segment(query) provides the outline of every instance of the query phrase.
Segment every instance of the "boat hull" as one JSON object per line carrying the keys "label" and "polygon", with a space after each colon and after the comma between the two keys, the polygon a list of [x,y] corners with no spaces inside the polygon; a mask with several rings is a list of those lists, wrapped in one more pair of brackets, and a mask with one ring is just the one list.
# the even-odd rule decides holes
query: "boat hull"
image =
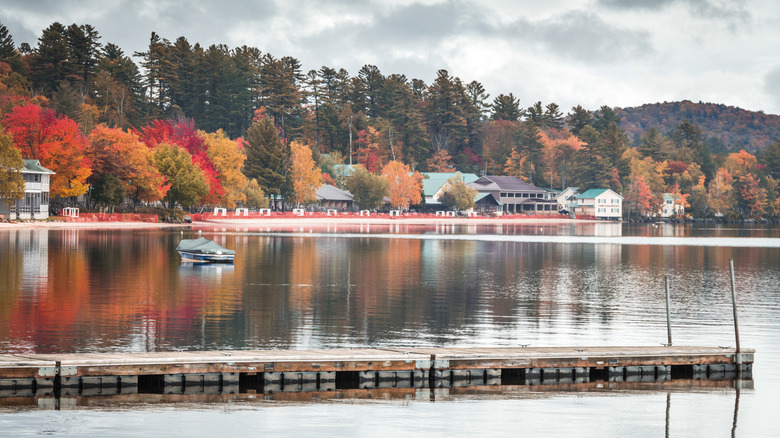
{"label": "boat hull", "polygon": [[231,254],[215,254],[199,253],[195,253],[184,251],[178,250],[183,262],[184,261],[206,263],[233,263],[235,255]]}

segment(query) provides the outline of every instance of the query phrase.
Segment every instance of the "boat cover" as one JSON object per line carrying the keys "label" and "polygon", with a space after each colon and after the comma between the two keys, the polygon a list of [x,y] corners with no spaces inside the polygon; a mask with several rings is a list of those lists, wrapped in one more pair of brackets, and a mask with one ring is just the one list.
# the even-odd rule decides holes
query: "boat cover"
{"label": "boat cover", "polygon": [[208,254],[215,254],[219,251],[225,255],[234,255],[235,251],[227,249],[216,243],[206,238],[201,237],[197,239],[182,239],[176,251],[183,251]]}

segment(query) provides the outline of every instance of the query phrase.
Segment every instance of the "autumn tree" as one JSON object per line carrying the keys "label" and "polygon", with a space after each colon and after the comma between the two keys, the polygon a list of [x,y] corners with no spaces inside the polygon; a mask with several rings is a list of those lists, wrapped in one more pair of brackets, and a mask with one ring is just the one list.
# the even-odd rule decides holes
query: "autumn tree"
{"label": "autumn tree", "polygon": [[735,201],[733,193],[732,177],[729,171],[724,168],[719,168],[710,183],[708,191],[710,200],[709,207],[716,212],[722,214],[731,211]]}
{"label": "autumn tree", "polygon": [[514,147],[511,152],[504,165],[504,174],[509,176],[513,176],[526,181],[528,179],[523,177],[523,166],[525,161]]}
{"label": "autumn tree", "polygon": [[418,172],[412,173],[408,166],[398,161],[390,161],[382,170],[382,175],[388,182],[389,194],[391,205],[403,210],[407,210],[410,205],[415,205],[421,203],[422,199],[422,175]]}
{"label": "autumn tree", "polygon": [[630,219],[631,214],[635,212],[639,215],[644,216],[648,215],[651,211],[651,202],[653,195],[651,190],[644,177],[640,175],[632,180],[628,185],[625,194],[625,200],[627,215]]}
{"label": "autumn tree", "polygon": [[426,163],[429,170],[433,172],[451,172],[455,171],[455,167],[451,164],[451,156],[446,150],[442,149],[437,151],[428,159]]}
{"label": "autumn tree", "polygon": [[154,165],[165,178],[170,187],[163,200],[168,203],[169,208],[173,209],[177,204],[186,209],[198,204],[202,198],[208,194],[209,187],[203,172],[193,161],[189,153],[181,146],[163,143],[154,148],[153,161]]}
{"label": "autumn tree", "polygon": [[700,217],[698,218],[706,217],[709,213],[709,199],[705,183],[706,177],[702,174],[698,179],[697,183],[690,189],[690,195],[688,199],[691,208],[691,212],[694,217]]}
{"label": "autumn tree", "polygon": [[[582,142],[575,136],[570,134],[564,130],[558,135],[553,135],[543,132],[540,136],[540,140],[543,145],[544,160],[551,175],[551,179],[554,179],[554,171],[558,172],[561,190],[565,189],[567,185],[568,166],[577,151],[582,148]],[[553,185],[553,181],[549,182]]]}
{"label": "autumn tree", "polygon": [[20,151],[16,148],[10,135],[4,133],[0,126],[0,200],[4,200],[11,204],[24,198],[25,188],[25,180],[20,170],[25,166]]}
{"label": "autumn tree", "polygon": [[345,184],[347,189],[354,197],[354,201],[359,205],[361,209],[373,210],[378,208],[382,205],[384,198],[389,192],[389,185],[388,180],[379,175],[368,172],[362,165],[355,165],[351,174],[346,180]]}
{"label": "autumn tree", "polygon": [[518,123],[505,120],[489,121],[483,125],[483,143],[482,147],[486,165],[485,172],[495,175],[497,166],[500,173],[503,165],[513,149],[515,144],[515,134],[517,131]]}
{"label": "autumn tree", "polygon": [[183,117],[179,117],[174,120],[155,120],[142,130],[140,137],[147,146],[154,148],[160,143],[175,144],[181,146],[189,153],[192,158],[193,163],[199,167],[206,178],[209,189],[209,193],[200,200],[205,204],[212,205],[221,204],[224,193],[216,170],[207,153],[207,149],[203,139],[198,133],[195,127],[194,120]]}
{"label": "autumn tree", "polygon": [[161,200],[165,195],[169,187],[165,182],[163,176],[158,172],[153,163],[152,152],[143,144],[135,133],[127,132],[117,128],[110,128],[103,126],[99,126],[90,133],[89,142],[86,154],[93,164],[94,172],[89,181],[93,188],[90,196],[97,196],[96,200],[108,205],[118,205],[122,203],[126,194],[133,200],[134,208],[141,202],[155,202]]}
{"label": "autumn tree", "polygon": [[291,145],[291,165],[290,174],[292,186],[292,192],[290,202],[296,204],[300,204],[312,202],[316,201],[316,191],[322,184],[322,179],[321,172],[312,158],[312,150],[306,145],[295,140]]}
{"label": "autumn tree", "polygon": [[41,164],[55,172],[51,180],[50,193],[52,197],[74,197],[86,193],[88,189],[86,180],[92,173],[90,160],[84,155],[87,139],[82,135],[76,122],[66,117],[57,117],[51,109],[45,110],[35,104],[29,103],[15,108],[6,116],[4,123],[8,133],[12,135],[14,142],[24,158],[40,160]]}
{"label": "autumn tree", "polygon": [[767,199],[767,190],[759,185],[759,180],[752,173],[748,173],[739,177],[736,186],[739,194],[738,205],[740,209],[748,212],[753,216],[759,216],[763,213],[765,204]]}
{"label": "autumn tree", "polygon": [[459,210],[467,210],[473,208],[477,194],[477,190],[468,186],[463,179],[459,172],[456,176],[449,178],[445,186],[439,201],[448,208]]}
{"label": "autumn tree", "polygon": [[207,151],[208,156],[217,171],[219,180],[225,192],[223,203],[228,209],[233,209],[247,202],[247,195],[249,180],[242,172],[246,156],[239,142],[228,138],[223,130],[219,130],[213,134],[199,131],[199,135],[203,138]]}

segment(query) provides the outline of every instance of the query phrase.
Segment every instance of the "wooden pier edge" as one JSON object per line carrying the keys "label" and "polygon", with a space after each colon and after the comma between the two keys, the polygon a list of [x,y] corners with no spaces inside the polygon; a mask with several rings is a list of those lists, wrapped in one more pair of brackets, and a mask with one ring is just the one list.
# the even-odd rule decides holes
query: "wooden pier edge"
{"label": "wooden pier edge", "polygon": [[751,381],[755,350],[742,348],[739,358],[735,348],[682,346],[645,347],[594,347],[386,348],[369,349],[184,351],[178,352],[52,354],[0,354],[0,397],[27,395],[113,395],[138,393],[181,394],[201,393],[228,394],[250,391],[269,393],[394,388],[453,388],[467,386],[578,384],[598,381],[663,383],[674,379]]}

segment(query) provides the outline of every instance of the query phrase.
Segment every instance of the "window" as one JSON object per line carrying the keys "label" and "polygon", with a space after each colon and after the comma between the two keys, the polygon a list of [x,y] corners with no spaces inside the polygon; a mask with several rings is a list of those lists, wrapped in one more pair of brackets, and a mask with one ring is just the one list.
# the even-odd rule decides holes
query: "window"
{"label": "window", "polygon": [[666,200],[666,204],[670,204],[669,205],[673,203],[673,201],[671,200]]}
{"label": "window", "polygon": [[598,199],[598,203],[601,204],[605,204],[606,202],[606,200],[604,199]]}
{"label": "window", "polygon": [[500,193],[499,196],[502,197],[507,197],[507,193]]}
{"label": "window", "polygon": [[606,213],[606,208],[599,208],[596,210],[600,213]]}
{"label": "window", "polygon": [[618,208],[612,208],[611,211],[613,213],[620,213],[620,209]]}
{"label": "window", "polygon": [[620,202],[620,200],[618,199],[611,199],[612,204],[619,204]]}

